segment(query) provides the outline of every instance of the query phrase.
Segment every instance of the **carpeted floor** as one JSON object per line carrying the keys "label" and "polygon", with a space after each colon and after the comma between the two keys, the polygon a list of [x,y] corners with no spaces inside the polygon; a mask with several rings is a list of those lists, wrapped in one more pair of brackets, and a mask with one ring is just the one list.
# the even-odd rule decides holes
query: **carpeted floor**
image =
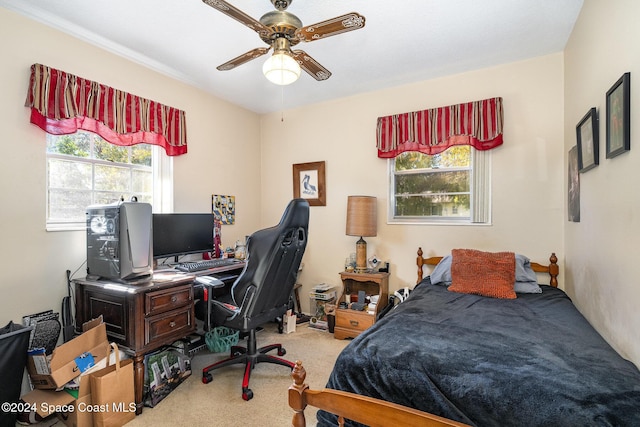
{"label": "carpeted floor", "polygon": [[[229,355],[225,353],[216,354],[203,351],[194,356],[192,363],[193,374],[158,405],[154,408],[144,408],[143,413],[127,424],[128,427],[149,426],[257,426],[286,426],[291,425],[292,410],[288,406],[287,389],[292,382],[289,369],[282,366],[262,363],[256,366],[251,376],[250,386],[255,396],[249,401],[244,401],[241,396],[241,385],[244,369],[244,365],[235,365],[213,372],[214,380],[208,384],[203,384],[201,378],[202,368]],[[284,358],[292,361],[301,360],[307,372],[307,383],[314,389],[324,388],[337,356],[349,342],[334,340],[333,334],[308,327],[307,323],[298,325],[295,332],[288,334],[278,334],[277,324],[266,324],[263,330],[257,334],[258,346],[274,343],[282,343],[287,352]],[[308,426],[315,426],[315,410],[309,408],[305,411]]]}
{"label": "carpeted floor", "polygon": [[[143,413],[127,424],[127,427],[156,426],[194,426],[223,427],[232,426],[261,427],[290,426],[293,412],[288,405],[287,389],[292,383],[289,368],[266,363],[257,364],[251,376],[250,386],[255,396],[249,401],[244,401],[241,396],[241,387],[244,365],[234,365],[213,372],[213,381],[208,384],[202,383],[202,368],[226,357],[228,353],[211,353],[204,349],[192,358],[192,375],[154,408],[144,408]],[[282,343],[287,353],[283,358],[293,361],[301,360],[307,372],[306,382],[313,389],[324,388],[338,354],[350,341],[334,340],[333,334],[308,327],[308,323],[298,324],[295,332],[288,334],[278,334],[276,323],[269,323],[257,334],[258,346],[274,343]],[[315,409],[310,407],[305,410],[308,426],[316,426]],[[39,423],[38,427],[65,426],[54,417]],[[239,345],[244,345],[245,340],[241,340]]]}

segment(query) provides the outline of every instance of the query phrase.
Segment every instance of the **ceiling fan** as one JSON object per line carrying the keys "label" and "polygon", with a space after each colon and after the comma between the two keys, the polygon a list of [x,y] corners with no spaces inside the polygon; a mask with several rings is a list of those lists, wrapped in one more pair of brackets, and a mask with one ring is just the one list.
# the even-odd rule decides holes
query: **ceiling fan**
{"label": "ceiling fan", "polygon": [[221,0],[203,0],[204,3],[240,22],[257,33],[260,38],[270,47],[253,49],[217,67],[221,71],[227,71],[265,54],[273,48],[274,53],[263,66],[263,72],[268,79],[274,83],[284,85],[292,83],[300,76],[300,68],[319,81],[326,80],[331,76],[331,72],[302,50],[294,50],[290,48],[302,42],[309,42],[363,28],[365,24],[365,17],[357,13],[353,12],[311,25],[304,26],[299,18],[286,10],[293,0],[270,0],[276,10],[267,13],[258,20],[256,20],[225,1]]}

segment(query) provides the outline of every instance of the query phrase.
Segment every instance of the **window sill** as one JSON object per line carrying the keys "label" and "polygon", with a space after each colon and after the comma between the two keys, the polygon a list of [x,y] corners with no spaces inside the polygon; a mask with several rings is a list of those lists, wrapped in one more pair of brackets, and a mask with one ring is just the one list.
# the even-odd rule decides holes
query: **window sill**
{"label": "window sill", "polygon": [[69,231],[86,231],[86,223],[47,223],[46,226],[46,232]]}
{"label": "window sill", "polygon": [[449,219],[437,220],[415,219],[391,219],[386,221],[388,225],[422,225],[445,226],[490,226],[493,224],[491,222],[481,223],[477,222],[471,222],[468,220],[457,220]]}

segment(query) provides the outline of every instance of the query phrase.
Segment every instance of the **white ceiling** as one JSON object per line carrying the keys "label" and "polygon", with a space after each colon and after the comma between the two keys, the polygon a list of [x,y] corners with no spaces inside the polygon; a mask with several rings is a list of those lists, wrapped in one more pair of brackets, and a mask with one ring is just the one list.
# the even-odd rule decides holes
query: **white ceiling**
{"label": "white ceiling", "polygon": [[[267,113],[361,93],[563,51],[584,0],[294,0],[288,10],[300,18],[305,26],[354,11],[366,16],[366,24],[363,29],[308,43],[297,45],[334,74],[328,80],[318,82],[303,72],[298,81],[283,88],[267,81],[261,70],[267,55],[228,71],[217,71],[217,66],[256,47],[267,47],[254,31],[198,0],[0,0],[0,6],[20,13],[208,92],[216,96],[258,113]],[[269,0],[227,0],[231,4],[257,20],[273,8]]]}

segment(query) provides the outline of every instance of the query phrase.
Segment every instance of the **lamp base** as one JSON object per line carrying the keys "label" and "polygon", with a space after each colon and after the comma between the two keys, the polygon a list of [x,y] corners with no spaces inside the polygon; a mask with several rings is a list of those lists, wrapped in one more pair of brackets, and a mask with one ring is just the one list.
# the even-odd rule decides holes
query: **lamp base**
{"label": "lamp base", "polygon": [[367,243],[361,236],[356,245],[356,264],[355,273],[363,273],[367,272]]}

